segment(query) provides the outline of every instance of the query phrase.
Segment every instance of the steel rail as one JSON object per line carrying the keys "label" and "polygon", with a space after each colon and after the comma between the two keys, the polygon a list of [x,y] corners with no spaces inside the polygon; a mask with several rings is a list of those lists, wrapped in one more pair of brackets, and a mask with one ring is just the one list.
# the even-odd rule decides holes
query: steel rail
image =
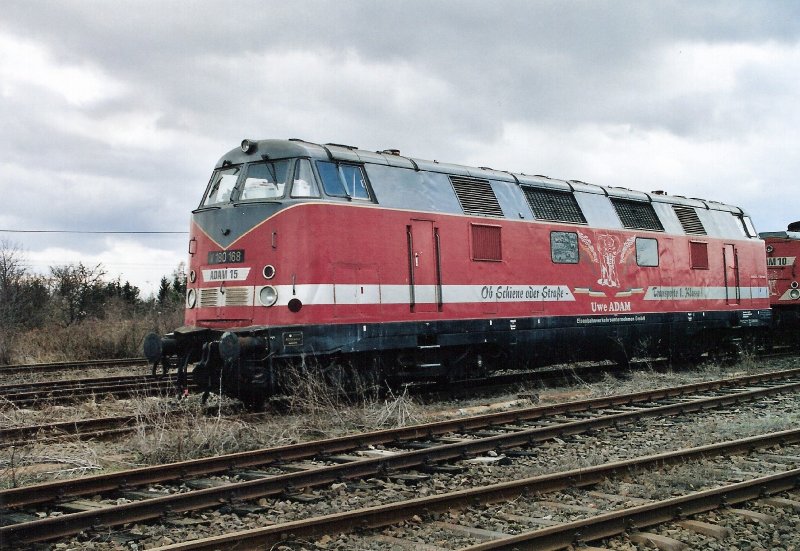
{"label": "steel rail", "polygon": [[110,394],[119,396],[132,394],[138,391],[159,390],[166,390],[173,387],[177,379],[173,376],[162,378],[147,376],[132,376],[128,377],[116,377],[57,382],[38,383],[26,385],[8,385],[0,388],[0,398],[16,405],[29,405],[48,400],[66,400],[101,394]]}
{"label": "steel rail", "polygon": [[0,386],[0,396],[9,394],[27,392],[46,392],[51,390],[88,388],[94,386],[104,386],[112,384],[121,384],[150,381],[167,380],[174,380],[175,376],[165,377],[154,377],[148,374],[141,375],[132,375],[62,380],[50,381],[39,381],[27,383],[17,383]]}
{"label": "steel rail", "polygon": [[[399,443],[410,440],[435,437],[454,432],[462,432],[512,423],[521,423],[559,415],[632,404],[720,389],[729,386],[770,382],[800,376],[800,369],[791,370],[697,383],[662,389],[644,391],[487,414],[392,429],[388,429],[289,445],[153,466],[73,479],[0,490],[0,502],[10,507],[42,503],[56,499],[111,491],[119,488],[152,484],[193,476],[214,474],[232,470],[288,461],[296,461],[320,455],[342,453],[363,447]],[[555,425],[562,428],[567,424]]]}
{"label": "steel rail", "polygon": [[[785,445],[800,442],[800,428],[775,433],[604,464],[593,467],[582,468],[464,490],[289,522],[160,547],[158,551],[209,551],[235,545],[236,549],[264,548],[291,539],[309,539],[333,533],[343,533],[366,528],[378,528],[404,521],[421,513],[440,512],[465,509],[471,506],[512,500],[521,496],[558,491],[573,487],[591,486],[612,477],[638,469],[657,467],[693,460],[749,451],[778,444]],[[749,499],[740,497],[739,487],[755,488],[756,498],[764,487],[775,492],[795,487],[800,479],[800,468],[784,473],[726,487],[719,493],[718,502]],[[524,542],[521,535],[503,539],[482,545],[503,545],[503,547],[470,547],[474,551],[487,549],[512,549]],[[634,509],[637,514],[633,519],[641,522],[657,504],[648,504]],[[526,535],[555,532],[559,526],[533,532]],[[688,507],[690,495],[670,501],[685,500],[680,502]],[[624,519],[627,511],[620,511],[603,516],[617,515]],[[680,505],[669,504],[668,509],[675,513]],[[565,545],[574,543],[576,528],[569,533],[573,537]],[[535,545],[518,548],[546,549]],[[711,491],[697,493],[705,495]],[[644,510],[646,514],[638,516]]]}
{"label": "steel rail", "polygon": [[56,362],[33,364],[18,364],[0,365],[0,375],[5,374],[32,373],[43,373],[85,368],[96,368],[137,365],[147,365],[147,358],[121,358],[119,359],[110,359],[92,360],[68,362]]}
{"label": "steel rail", "polygon": [[[166,511],[181,512],[217,506],[222,502],[258,498],[279,494],[291,489],[319,486],[342,480],[361,478],[399,469],[407,469],[444,461],[464,458],[494,450],[519,447],[561,436],[581,433],[591,429],[603,428],[632,422],[642,418],[657,417],[698,411],[734,404],[800,388],[800,381],[789,384],[637,410],[558,424],[521,430],[510,433],[439,445],[430,448],[400,452],[394,455],[360,460],[298,472],[294,472],[178,494],[174,494],[83,512],[41,519],[0,528],[0,538],[17,539],[23,542],[41,541],[73,534],[96,525],[110,526],[158,518]],[[38,485],[3,492],[0,497],[10,507],[9,498],[19,498],[22,493],[41,492],[48,485]],[[175,474],[185,476],[181,470],[183,464],[173,464],[171,468],[179,470]],[[102,484],[102,477],[93,477],[96,483]]]}
{"label": "steel rail", "polygon": [[[136,429],[132,424],[136,422],[138,417],[134,415],[129,415],[56,422],[47,424],[28,426],[10,427],[0,429],[0,447],[18,446],[25,444],[25,440],[35,437],[37,443],[48,440],[57,439],[73,435],[84,437],[129,431]],[[51,434],[43,438],[41,434]]]}
{"label": "steel rail", "polygon": [[58,400],[66,402],[93,396],[110,395],[117,397],[131,396],[140,393],[148,393],[154,391],[167,391],[175,388],[174,383],[168,381],[154,382],[123,385],[112,385],[105,387],[101,386],[41,394],[33,393],[28,393],[4,397],[8,402],[20,406],[28,406],[43,402]]}
{"label": "steel rail", "polygon": [[446,434],[537,420],[553,416],[654,401],[741,385],[768,383],[800,376],[800,368],[783,371],[689,384],[661,389],[643,391],[493,413],[391,429],[387,429],[271,448],[262,449],[114,472],[80,478],[0,490],[0,504],[8,508],[48,502],[58,498],[74,497],[111,491],[119,488],[145,485],[194,476],[211,475],[237,469],[254,467],[274,463],[307,459],[315,456],[342,453],[369,446],[395,444],[417,439],[432,438]]}
{"label": "steel rail", "polygon": [[684,517],[698,514],[797,488],[800,484],[800,468],[788,471],[673,498],[604,514],[594,517],[517,535],[464,548],[460,551],[521,551],[527,549],[533,551],[548,551],[566,548],[577,542],[586,542],[618,535],[631,530],[660,524]]}

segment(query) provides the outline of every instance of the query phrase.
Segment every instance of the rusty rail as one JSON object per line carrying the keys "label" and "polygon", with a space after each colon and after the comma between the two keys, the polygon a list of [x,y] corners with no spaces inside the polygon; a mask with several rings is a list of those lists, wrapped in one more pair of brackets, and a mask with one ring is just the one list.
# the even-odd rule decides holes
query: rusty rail
{"label": "rusty rail", "polygon": [[[689,384],[661,389],[644,391],[480,415],[392,429],[388,429],[272,448],[263,449],[115,472],[69,480],[45,483],[0,491],[0,503],[7,507],[16,507],[52,501],[56,497],[64,498],[111,491],[123,486],[130,487],[163,482],[192,476],[211,475],[236,469],[255,467],[272,463],[307,459],[315,456],[348,452],[361,447],[391,444],[422,438],[432,438],[453,432],[462,432],[513,423],[528,422],[554,416],[664,399],[740,385],[770,383],[800,376],[800,368],[783,371]],[[553,427],[569,430],[578,426],[561,424]],[[555,432],[556,436],[566,432]]]}
{"label": "rusty rail", "polygon": [[[179,512],[216,506],[221,502],[258,498],[282,493],[289,488],[321,486],[340,480],[366,477],[391,470],[418,467],[425,464],[463,458],[493,450],[524,446],[552,438],[631,422],[644,418],[681,414],[734,404],[800,388],[800,381],[787,384],[614,414],[542,427],[538,427],[418,450],[400,452],[392,456],[366,459],[300,472],[295,472],[212,488],[171,495],[84,512],[48,518],[0,528],[0,538],[16,539],[26,543],[70,535],[95,525],[115,525],[157,518],[166,511]],[[404,431],[413,438],[425,437],[434,433],[430,424],[406,429],[400,429],[235,455],[237,459],[260,454],[259,464],[264,464],[264,454],[270,454],[273,461],[295,459],[326,452],[343,451],[334,444],[343,444],[348,447],[368,445],[379,434],[383,443],[389,434],[394,438]],[[51,483],[0,492],[0,499],[6,506],[47,501],[58,491]],[[232,461],[233,455],[219,458],[160,466],[161,474],[176,478],[188,476],[193,465],[203,465],[202,474],[209,474],[208,466],[217,460],[216,469],[240,467],[247,463]],[[121,483],[140,484],[151,476],[146,468],[131,472],[114,474],[115,482],[111,485],[101,476],[70,482],[83,484],[82,494],[90,487],[85,481],[91,478],[94,492],[117,488]],[[447,432],[472,427],[486,427],[488,418],[494,421],[525,418],[524,412],[516,411],[432,424]],[[528,414],[538,418],[547,410],[563,410],[575,403],[541,408],[529,408]],[[603,404],[630,403],[631,395],[598,399]],[[661,390],[662,394],[675,395],[675,388]],[[751,376],[736,380],[737,385]],[[656,390],[638,394],[652,395]],[[712,384],[683,385],[693,387]]]}
{"label": "rusty rail", "polygon": [[[551,492],[573,487],[586,487],[626,472],[715,456],[748,452],[755,449],[800,442],[800,430],[796,429],[771,434],[643,457],[487,486],[295,521],[161,547],[159,551],[196,551],[220,549],[235,544],[238,550],[268,547],[289,539],[321,537],[326,534],[350,532],[358,529],[382,527],[407,520],[423,511],[427,513],[466,509],[471,506],[510,500],[526,494]],[[795,487],[800,479],[800,468],[784,473],[704,492],[608,514],[562,526],[556,526],[471,547],[471,551],[495,549],[557,549],[574,542],[578,531],[582,540],[597,539],[605,535],[603,523],[596,520],[606,517],[607,526],[626,528],[625,520],[630,519],[636,524],[663,518],[664,510],[675,516],[679,507],[686,507],[685,511],[705,511],[709,503],[721,504],[725,499],[742,501],[758,497],[764,488],[771,493]],[[599,535],[580,531],[596,522]],[[659,504],[663,510],[658,512]]]}
{"label": "rusty rail", "polygon": [[77,369],[84,369],[123,366],[139,365],[146,366],[148,361],[144,358],[121,358],[119,359],[110,359],[92,360],[69,362],[56,362],[33,364],[20,364],[0,365],[0,375],[5,374],[34,373],[45,373]]}

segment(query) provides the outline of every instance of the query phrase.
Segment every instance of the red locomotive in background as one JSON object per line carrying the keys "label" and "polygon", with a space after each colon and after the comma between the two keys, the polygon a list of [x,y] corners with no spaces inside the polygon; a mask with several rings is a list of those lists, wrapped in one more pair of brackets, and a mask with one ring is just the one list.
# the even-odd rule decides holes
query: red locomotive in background
{"label": "red locomotive in background", "polygon": [[318,145],[298,140],[246,141],[219,160],[192,220],[185,326],[165,336],[149,335],[144,346],[149,360],[194,367],[195,382],[256,402],[276,391],[284,366],[309,360],[346,362],[381,378],[465,378],[493,369],[533,366],[571,359],[611,358],[622,361],[634,353],[696,355],[736,341],[764,337],[772,321],[764,246],[745,211],[717,202],[535,176],[407,158],[395,150],[372,152],[335,144]]}
{"label": "red locomotive in background", "polygon": [[790,342],[796,345],[800,344],[800,275],[800,269],[797,262],[800,257],[800,221],[788,225],[787,231],[779,232],[765,232],[760,234],[766,244],[768,282],[773,315],[774,337],[785,342]]}

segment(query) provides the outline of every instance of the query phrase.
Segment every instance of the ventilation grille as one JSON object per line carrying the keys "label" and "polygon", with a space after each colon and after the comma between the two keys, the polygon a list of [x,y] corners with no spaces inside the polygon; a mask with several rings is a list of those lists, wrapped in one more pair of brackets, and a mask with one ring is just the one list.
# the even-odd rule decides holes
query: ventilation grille
{"label": "ventilation grille", "polygon": [[200,294],[199,307],[214,307],[218,306],[218,295],[217,288],[204,288],[200,290]]}
{"label": "ventilation grille", "polygon": [[208,307],[237,306],[249,306],[253,304],[252,295],[253,290],[252,287],[225,287],[221,288],[215,287],[210,288],[203,288],[199,290],[199,307],[203,308]]}
{"label": "ventilation grille", "polygon": [[522,189],[535,218],[544,220],[585,224],[586,220],[573,194],[569,192],[565,192],[535,188],[523,186]]}
{"label": "ventilation grille", "polygon": [[450,176],[450,179],[460,204],[465,214],[498,217],[503,217],[503,212],[500,206],[490,183],[486,180],[454,176]]}
{"label": "ventilation grille", "polygon": [[247,287],[234,287],[230,288],[225,288],[225,306],[247,306],[252,304],[252,301],[250,297],[250,290],[253,288]]}
{"label": "ventilation grille", "polygon": [[493,261],[498,261],[502,260],[501,234],[501,228],[498,226],[491,226],[472,224],[472,256],[473,260]]}
{"label": "ventilation grille", "polygon": [[611,201],[624,227],[631,229],[639,229],[657,231],[665,231],[651,204],[646,202],[617,199],[612,198]]}
{"label": "ventilation grille", "polygon": [[673,209],[679,220],[686,234],[701,235],[708,235],[694,208],[673,205]]}

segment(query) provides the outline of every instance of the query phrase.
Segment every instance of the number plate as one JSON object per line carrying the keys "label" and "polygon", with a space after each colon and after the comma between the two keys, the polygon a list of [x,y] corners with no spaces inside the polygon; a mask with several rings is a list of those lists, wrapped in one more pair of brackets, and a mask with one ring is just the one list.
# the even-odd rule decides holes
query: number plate
{"label": "number plate", "polygon": [[294,347],[303,345],[303,331],[294,331],[292,332],[284,332],[282,335],[283,339],[283,343],[285,347]]}
{"label": "number plate", "polygon": [[210,251],[208,254],[208,260],[207,264],[211,265],[214,264],[243,263],[245,260],[245,252],[242,248],[237,250],[215,251]]}

